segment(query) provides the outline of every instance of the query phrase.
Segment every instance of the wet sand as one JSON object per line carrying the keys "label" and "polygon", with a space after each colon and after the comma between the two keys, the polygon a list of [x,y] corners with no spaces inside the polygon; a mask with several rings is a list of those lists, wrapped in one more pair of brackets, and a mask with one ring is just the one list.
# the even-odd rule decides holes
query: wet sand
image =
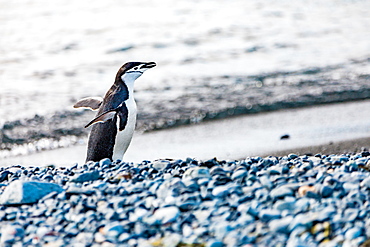
{"label": "wet sand", "polygon": [[[142,134],[136,134],[124,159],[126,161],[139,162],[143,160],[152,160],[161,158],[184,159],[188,157],[200,159],[210,159],[214,157],[227,160],[240,159],[250,156],[258,156],[281,155],[292,153],[304,154],[309,153],[315,154],[320,153],[324,154],[353,152],[358,151],[362,148],[370,148],[370,100],[286,110],[237,117],[207,122],[188,126],[150,132]],[[1,165],[21,164],[26,165],[42,165],[53,164],[66,166],[84,162],[86,145],[79,145],[72,147],[48,151],[30,155],[7,158],[2,161]],[[282,136],[289,137],[281,140]]]}

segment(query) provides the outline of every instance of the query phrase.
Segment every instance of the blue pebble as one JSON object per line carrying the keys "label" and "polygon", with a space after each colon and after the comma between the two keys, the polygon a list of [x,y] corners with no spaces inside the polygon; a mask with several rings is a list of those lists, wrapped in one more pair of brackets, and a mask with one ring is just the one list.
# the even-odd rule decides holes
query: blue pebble
{"label": "blue pebble", "polygon": [[362,229],[358,227],[354,227],[349,229],[345,232],[345,239],[350,240],[357,238],[361,236],[362,236],[363,232],[363,229]]}
{"label": "blue pebble", "polygon": [[319,189],[319,193],[323,198],[327,198],[331,196],[332,196],[334,190],[333,189],[333,188],[323,185],[325,186],[323,186]]}
{"label": "blue pebble", "polygon": [[206,247],[223,247],[224,245],[221,241],[215,240],[210,240],[208,241],[207,242]]}

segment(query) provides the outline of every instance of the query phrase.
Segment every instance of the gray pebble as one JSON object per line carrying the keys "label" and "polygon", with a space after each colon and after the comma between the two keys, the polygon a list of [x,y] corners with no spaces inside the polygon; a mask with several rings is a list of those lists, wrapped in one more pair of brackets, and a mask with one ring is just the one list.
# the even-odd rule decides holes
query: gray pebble
{"label": "gray pebble", "polygon": [[291,211],[295,209],[296,202],[294,201],[284,201],[280,200],[278,201],[274,204],[274,208],[280,211],[286,210]]}
{"label": "gray pebble", "polygon": [[293,216],[288,216],[281,219],[276,219],[269,222],[269,226],[272,231],[282,233],[289,234],[291,230],[289,227],[289,226],[293,219]]}
{"label": "gray pebble", "polygon": [[294,192],[289,188],[282,186],[274,189],[270,192],[270,196],[275,199],[282,198],[287,197],[285,196],[290,196],[294,195]]}
{"label": "gray pebble", "polygon": [[264,221],[269,221],[274,219],[278,219],[281,218],[281,214],[279,210],[269,209],[262,209],[259,214],[259,218]]}

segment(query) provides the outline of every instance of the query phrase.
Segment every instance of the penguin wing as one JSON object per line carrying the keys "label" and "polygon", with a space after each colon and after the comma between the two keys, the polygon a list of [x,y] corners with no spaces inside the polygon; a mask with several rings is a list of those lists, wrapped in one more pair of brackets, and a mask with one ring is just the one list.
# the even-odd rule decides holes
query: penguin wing
{"label": "penguin wing", "polygon": [[101,105],[103,101],[103,98],[99,97],[88,97],[80,100],[72,107],[77,108],[88,108],[92,110],[98,110]]}
{"label": "penguin wing", "polygon": [[107,111],[99,115],[87,124],[85,127],[86,128],[97,123],[104,123],[110,120],[114,119],[114,118],[117,114],[119,118],[119,131],[120,131],[124,130],[127,123],[128,114],[128,110],[124,102],[122,105],[115,109]]}
{"label": "penguin wing", "polygon": [[127,123],[128,117],[128,110],[125,103],[123,103],[121,107],[117,110],[117,113],[119,117],[119,131],[123,131],[125,128]]}
{"label": "penguin wing", "polygon": [[86,128],[97,123],[104,123],[108,121],[109,120],[113,119],[117,113],[117,111],[116,109],[112,109],[114,110],[107,111],[101,114],[88,123],[85,127]]}

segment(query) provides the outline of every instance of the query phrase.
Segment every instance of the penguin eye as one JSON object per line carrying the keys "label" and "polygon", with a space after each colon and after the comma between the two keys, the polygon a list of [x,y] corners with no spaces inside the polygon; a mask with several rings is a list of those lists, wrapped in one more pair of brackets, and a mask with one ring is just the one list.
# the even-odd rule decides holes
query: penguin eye
{"label": "penguin eye", "polygon": [[137,70],[138,68],[139,67],[134,67],[134,70]]}

